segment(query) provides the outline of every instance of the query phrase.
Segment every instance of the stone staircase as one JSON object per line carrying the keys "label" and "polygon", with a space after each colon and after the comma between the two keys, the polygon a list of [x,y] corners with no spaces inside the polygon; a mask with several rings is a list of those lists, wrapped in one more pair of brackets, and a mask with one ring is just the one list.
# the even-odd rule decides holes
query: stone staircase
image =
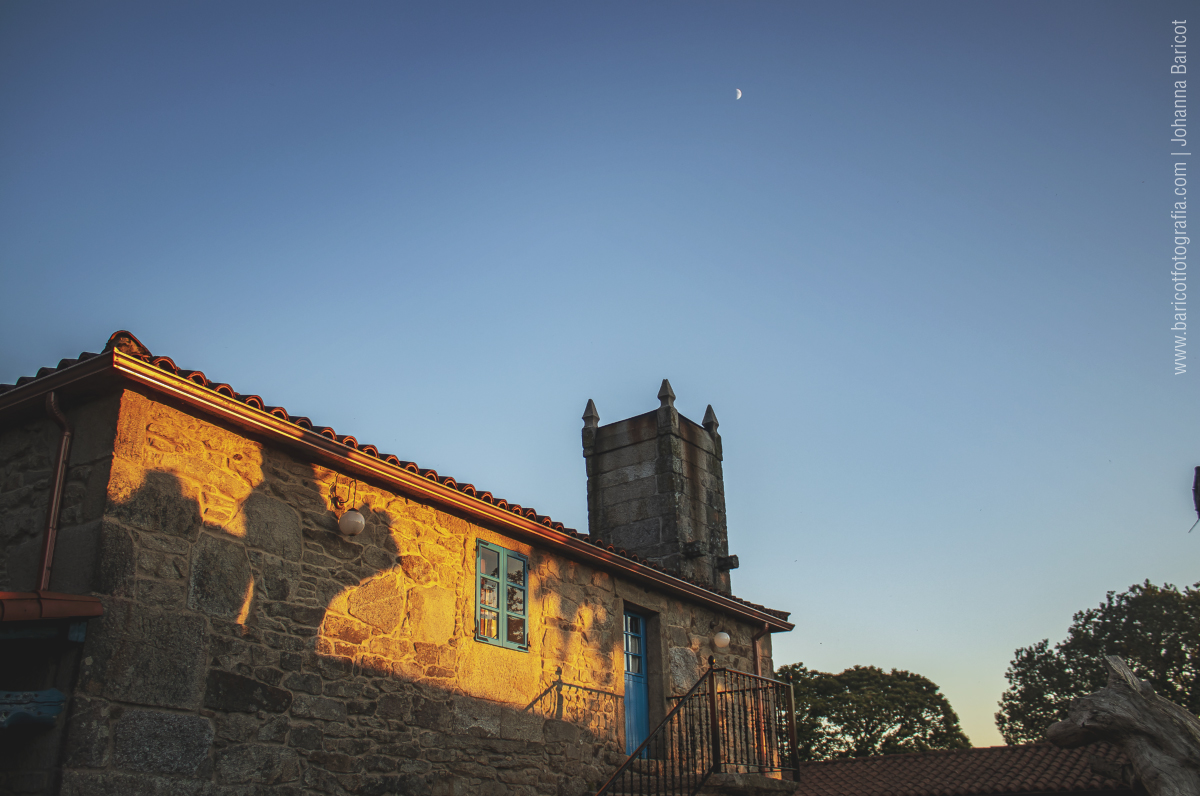
{"label": "stone staircase", "polygon": [[[790,684],[730,669],[716,667],[711,657],[708,669],[679,701],[636,751],[645,758],[627,758],[597,791],[604,796],[750,796],[757,794],[796,794],[798,785],[778,775],[791,761],[787,750],[796,748],[794,726],[788,717],[794,713]],[[744,773],[772,768],[777,772],[772,776]],[[707,776],[714,768],[723,773]]]}

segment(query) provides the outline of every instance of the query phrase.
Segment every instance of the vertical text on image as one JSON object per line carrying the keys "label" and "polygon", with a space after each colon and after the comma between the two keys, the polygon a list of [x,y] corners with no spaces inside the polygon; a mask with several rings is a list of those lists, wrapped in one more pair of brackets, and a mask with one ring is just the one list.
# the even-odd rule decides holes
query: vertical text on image
{"label": "vertical text on image", "polygon": [[[1186,293],[1187,248],[1190,243],[1186,228],[1187,161],[1174,160],[1173,165],[1174,205],[1170,217],[1173,223],[1173,255],[1171,259],[1172,301],[1175,376],[1186,373]],[[1180,150],[1171,152],[1173,158],[1191,156],[1187,149],[1187,111],[1186,79],[1180,77],[1186,74],[1186,20],[1173,20],[1173,29],[1171,74],[1174,82],[1174,107],[1170,128],[1172,149]]]}

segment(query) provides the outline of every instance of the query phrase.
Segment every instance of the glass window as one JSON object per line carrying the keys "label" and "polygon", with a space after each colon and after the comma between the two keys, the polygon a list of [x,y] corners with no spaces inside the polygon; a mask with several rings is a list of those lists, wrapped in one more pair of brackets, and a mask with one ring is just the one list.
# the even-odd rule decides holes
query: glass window
{"label": "glass window", "polygon": [[494,550],[483,548],[480,555],[480,574],[497,579],[499,578],[500,564],[500,553]]}
{"label": "glass window", "polygon": [[627,612],[624,616],[624,637],[625,671],[630,674],[644,675],[645,671],[644,632],[644,623],[642,617]]}
{"label": "glass window", "polygon": [[528,561],[523,555],[484,541],[477,541],[477,619],[476,640],[522,650],[528,649],[527,623],[528,619],[527,591],[528,587]]}

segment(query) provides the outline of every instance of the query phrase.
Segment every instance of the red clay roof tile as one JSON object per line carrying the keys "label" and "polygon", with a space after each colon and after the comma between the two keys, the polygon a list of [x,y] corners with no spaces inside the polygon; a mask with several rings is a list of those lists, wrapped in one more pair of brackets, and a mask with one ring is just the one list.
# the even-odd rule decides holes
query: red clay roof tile
{"label": "red clay roof tile", "polygon": [[1095,754],[1109,762],[1124,764],[1128,762],[1117,747],[1100,743],[1076,749],[1062,749],[1046,743],[1034,744],[933,752],[805,763],[800,770],[798,796],[1006,796],[1010,794],[1088,793],[1131,796],[1131,791],[1123,785],[1092,773],[1088,759]]}
{"label": "red clay roof tile", "polygon": [[[105,352],[115,349],[256,409],[350,447],[488,503],[575,537],[660,572],[667,572],[661,566],[615,548],[601,540],[568,528],[531,508],[525,508],[495,497],[489,492],[479,492],[470,484],[459,485],[451,476],[442,477],[434,470],[420,468],[414,463],[401,460],[390,454],[381,454],[375,446],[360,445],[353,436],[340,436],[331,428],[314,425],[308,417],[292,416],[282,407],[267,407],[260,396],[249,394],[240,394],[227,384],[211,382],[202,371],[182,369],[169,357],[153,355],[133,334],[122,330],[112,334],[104,347]],[[14,385],[0,384],[0,395],[4,393],[97,356],[93,353],[83,352],[75,359],[62,359],[55,368],[42,367],[34,377],[20,377]],[[713,589],[708,585],[694,579],[675,575],[679,579],[710,592],[786,621],[790,613],[769,608]]]}

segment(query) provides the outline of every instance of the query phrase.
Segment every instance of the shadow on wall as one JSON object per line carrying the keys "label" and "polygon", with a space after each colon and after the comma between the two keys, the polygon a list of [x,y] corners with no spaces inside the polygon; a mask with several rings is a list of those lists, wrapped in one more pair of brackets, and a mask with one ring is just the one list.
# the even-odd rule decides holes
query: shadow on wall
{"label": "shadow on wall", "polygon": [[[543,623],[526,653],[474,642],[474,537],[502,539],[459,518],[358,482],[355,507],[368,521],[361,536],[341,537],[329,493],[346,496],[348,480],[326,469],[301,463],[228,432],[185,417],[168,424],[147,419],[148,443],[135,457],[117,450],[94,580],[106,613],[91,624],[68,729],[62,793],[177,794],[184,781],[213,782],[225,793],[251,793],[264,784],[286,792],[454,794],[533,794],[550,776],[561,794],[582,794],[603,781],[622,760],[618,701],[619,629],[600,599],[592,600],[580,585],[574,616]],[[561,562],[532,554],[533,577],[550,578]],[[588,683],[563,682],[563,662],[570,673],[596,672]]]}
{"label": "shadow on wall", "polygon": [[619,695],[614,693],[566,682],[562,678],[562,667],[557,667],[556,679],[523,709],[534,714],[563,720],[564,716],[581,717],[597,712],[616,715],[618,708]]}

